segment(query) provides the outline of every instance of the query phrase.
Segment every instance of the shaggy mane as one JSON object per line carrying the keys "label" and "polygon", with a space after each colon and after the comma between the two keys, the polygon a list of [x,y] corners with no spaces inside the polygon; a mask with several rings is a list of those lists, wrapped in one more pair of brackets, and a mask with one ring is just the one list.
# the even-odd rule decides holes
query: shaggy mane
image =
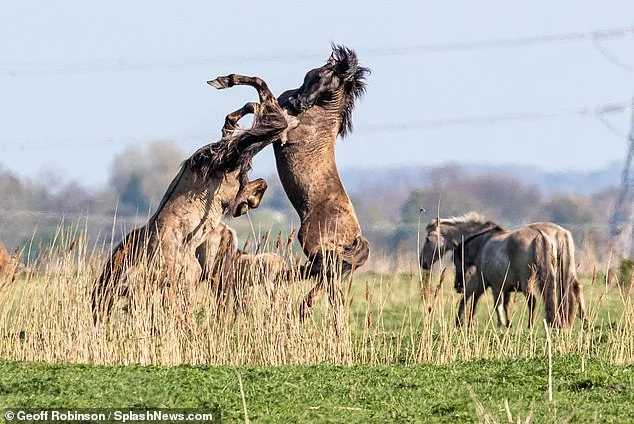
{"label": "shaggy mane", "polygon": [[344,106],[341,112],[341,124],[338,133],[342,138],[353,132],[352,116],[356,99],[360,98],[366,91],[366,77],[371,73],[370,69],[359,65],[357,56],[354,50],[341,45],[331,44],[333,50],[334,64],[330,65],[340,78],[344,79]]}
{"label": "shaggy mane", "polygon": [[484,216],[474,211],[472,211],[460,216],[447,218],[445,219],[441,219],[441,223],[448,224],[459,224],[466,223],[481,224],[485,224],[491,221]]}
{"label": "shaggy mane", "polygon": [[206,181],[215,173],[227,172],[239,168],[246,174],[251,169],[252,155],[244,151],[239,153],[236,142],[231,139],[227,139],[211,143],[200,148],[184,162],[185,166],[204,181]]}
{"label": "shaggy mane", "polygon": [[[440,218],[440,224],[444,225],[473,224],[481,225],[490,224],[496,224],[489,220],[485,216],[473,211],[472,211],[460,216],[455,216],[448,218]],[[432,230],[439,225],[438,218],[435,218],[427,224],[426,229],[428,231]]]}

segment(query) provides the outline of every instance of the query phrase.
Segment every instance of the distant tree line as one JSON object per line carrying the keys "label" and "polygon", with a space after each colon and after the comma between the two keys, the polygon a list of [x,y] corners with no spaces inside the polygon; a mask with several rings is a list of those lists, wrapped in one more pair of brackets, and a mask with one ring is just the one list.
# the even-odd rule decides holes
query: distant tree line
{"label": "distant tree line", "polygon": [[[413,188],[400,185],[397,179],[388,178],[370,185],[358,184],[354,192],[350,193],[365,234],[371,242],[375,252],[393,252],[403,249],[411,251],[416,247],[419,222],[423,226],[438,214],[442,217],[461,215],[469,211],[476,211],[505,226],[512,227],[535,221],[552,221],[570,228],[578,245],[582,245],[594,227],[593,237],[603,234],[616,193],[616,188],[606,188],[590,195],[580,195],[558,192],[545,196],[538,186],[523,184],[515,178],[500,172],[466,176],[458,164],[433,168],[425,174],[420,186]],[[30,239],[48,240],[60,224],[67,225],[74,219],[86,217],[88,230],[94,236],[112,233],[114,216],[127,221],[129,227],[144,220],[154,210],[185,157],[185,153],[171,142],[155,141],[143,148],[130,146],[113,158],[106,187],[96,190],[89,190],[76,181],[65,181],[64,176],[47,171],[34,180],[22,178],[0,166],[0,240],[10,249],[23,245]],[[254,228],[290,231],[289,224],[299,222],[275,174],[268,177],[269,187],[260,209],[250,214]],[[251,222],[234,220],[230,225],[252,232]]]}

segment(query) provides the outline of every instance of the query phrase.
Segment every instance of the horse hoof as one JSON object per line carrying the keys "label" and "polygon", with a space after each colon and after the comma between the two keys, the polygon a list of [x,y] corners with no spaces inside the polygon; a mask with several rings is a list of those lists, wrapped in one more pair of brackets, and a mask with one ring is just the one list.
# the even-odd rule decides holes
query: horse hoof
{"label": "horse hoof", "polygon": [[221,89],[228,88],[229,86],[229,78],[225,76],[223,77],[217,77],[217,78],[213,80],[207,81],[207,83],[217,89]]}

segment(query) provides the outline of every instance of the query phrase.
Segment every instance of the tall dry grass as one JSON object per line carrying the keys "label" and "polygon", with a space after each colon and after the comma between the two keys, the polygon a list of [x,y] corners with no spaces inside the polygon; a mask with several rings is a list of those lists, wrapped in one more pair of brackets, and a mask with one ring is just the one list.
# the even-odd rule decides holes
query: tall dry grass
{"label": "tall dry grass", "polygon": [[[112,320],[106,325],[94,326],[91,309],[91,289],[102,268],[104,245],[89,244],[83,236],[85,229],[77,226],[59,230],[54,243],[16,278],[3,277],[0,281],[0,358],[22,361],[57,361],[100,364],[153,364],[157,365],[194,364],[266,365],[330,363],[338,364],[421,363],[440,364],[460,360],[543,356],[546,352],[545,332],[542,327],[527,328],[526,302],[520,293],[513,304],[512,329],[498,329],[491,296],[482,297],[474,325],[457,328],[454,324],[459,295],[454,292],[451,273],[442,262],[438,272],[422,275],[414,262],[406,272],[391,272],[385,260],[379,271],[361,270],[354,278],[338,282],[342,301],[333,307],[324,296],[307,322],[299,323],[298,304],[314,282],[271,276],[274,292],[257,285],[246,291],[245,310],[235,315],[231,302],[219,302],[206,282],[198,286],[194,313],[179,306],[180,292],[176,283],[163,293],[153,282],[143,278],[144,272],[136,273],[134,308],[130,308],[126,299],[119,299]],[[629,292],[595,278],[586,279],[585,291],[589,320],[585,328],[578,323],[573,330],[552,330],[552,348],[555,355],[575,353],[585,357],[601,357],[617,364],[634,361],[634,310]],[[279,253],[287,256],[289,262],[294,260],[293,253],[284,248]],[[403,269],[402,260],[394,260],[393,265]]]}

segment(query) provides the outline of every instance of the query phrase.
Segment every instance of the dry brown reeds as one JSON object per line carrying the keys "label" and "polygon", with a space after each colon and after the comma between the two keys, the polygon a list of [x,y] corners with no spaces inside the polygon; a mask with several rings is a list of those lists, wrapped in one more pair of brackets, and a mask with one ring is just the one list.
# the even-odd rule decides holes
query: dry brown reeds
{"label": "dry brown reeds", "polygon": [[[245,312],[236,316],[229,308],[223,307],[207,285],[198,286],[194,315],[178,306],[178,285],[174,282],[165,291],[139,273],[133,283],[136,300],[130,309],[125,298],[119,299],[111,323],[95,327],[92,319],[90,293],[101,268],[102,245],[89,245],[79,227],[58,231],[54,246],[39,256],[40,260],[25,270],[13,281],[0,276],[0,357],[11,360],[108,364],[145,364],[166,365],[185,364],[266,365],[331,363],[344,365],[391,363],[445,363],[458,360],[546,356],[545,332],[538,326],[531,330],[524,327],[526,307],[522,299],[512,306],[512,329],[498,329],[491,299],[487,295],[471,326],[455,328],[454,319],[459,296],[445,280],[453,277],[450,271],[423,274],[415,271],[384,273],[362,270],[352,279],[339,282],[341,304],[332,306],[325,295],[310,319],[301,324],[298,315],[298,306],[313,283],[270,275],[275,288],[273,297],[260,285],[249,290]],[[553,355],[576,353],[584,357],[598,356],[615,363],[631,363],[634,359],[634,310],[629,292],[607,285],[607,281],[592,281],[585,288],[588,306],[588,324],[584,329],[579,323],[571,330],[552,330],[551,338]],[[333,316],[338,316],[338,330],[333,323]],[[293,255],[286,248],[278,254]]]}

